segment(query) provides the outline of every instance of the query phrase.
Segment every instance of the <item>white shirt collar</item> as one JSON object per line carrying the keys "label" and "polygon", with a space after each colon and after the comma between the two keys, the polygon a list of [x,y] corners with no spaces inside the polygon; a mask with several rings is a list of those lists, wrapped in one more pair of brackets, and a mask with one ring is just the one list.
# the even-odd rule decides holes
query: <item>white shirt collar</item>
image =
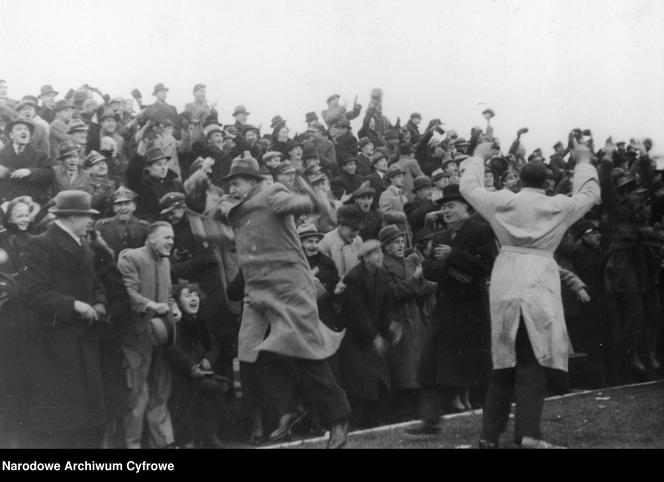
{"label": "white shirt collar", "polygon": [[82,244],[80,238],[75,235],[70,229],[59,220],[56,219],[54,223],[57,225],[72,237],[76,242],[80,247]]}

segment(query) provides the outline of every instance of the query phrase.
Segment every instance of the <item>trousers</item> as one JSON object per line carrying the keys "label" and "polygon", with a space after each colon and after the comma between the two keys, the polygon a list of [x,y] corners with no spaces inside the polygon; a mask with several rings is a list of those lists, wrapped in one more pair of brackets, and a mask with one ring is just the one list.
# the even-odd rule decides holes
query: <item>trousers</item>
{"label": "trousers", "polygon": [[172,382],[170,368],[161,348],[157,347],[149,347],[138,350],[133,347],[122,345],[122,350],[126,365],[125,372],[129,390],[127,403],[129,410],[123,419],[126,448],[141,448],[144,422],[146,420],[149,433],[149,444],[151,448],[162,448],[174,442],[174,436],[172,423],[168,405]]}
{"label": "trousers", "polygon": [[296,409],[296,393],[310,401],[321,409],[321,414],[326,422],[332,423],[346,419],[350,414],[350,406],[344,391],[337,382],[326,360],[312,360],[290,357],[268,352],[261,352],[255,363],[241,363],[243,387],[243,394],[248,395],[250,405],[256,405],[260,392],[264,395],[272,406],[276,408],[278,415],[282,416]]}
{"label": "trousers", "polygon": [[515,345],[517,360],[515,368],[493,370],[490,377],[487,395],[483,415],[483,422],[481,438],[491,442],[498,442],[501,433],[505,430],[509,417],[511,400],[515,398],[515,426],[514,439],[516,443],[520,443],[522,437],[529,436],[541,440],[541,433],[540,424],[546,388],[546,369],[537,363],[523,319],[521,319],[516,338]]}

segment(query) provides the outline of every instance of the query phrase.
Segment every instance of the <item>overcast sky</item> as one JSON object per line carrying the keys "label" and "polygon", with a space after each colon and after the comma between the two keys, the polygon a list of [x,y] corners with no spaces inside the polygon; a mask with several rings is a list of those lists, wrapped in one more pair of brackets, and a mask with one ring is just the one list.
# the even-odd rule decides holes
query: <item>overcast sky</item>
{"label": "overcast sky", "polygon": [[[479,112],[488,105],[496,110],[495,130],[506,150],[520,126],[531,128],[524,141],[529,152],[540,146],[547,152],[574,127],[591,128],[601,144],[608,135],[623,139],[647,136],[664,145],[664,33],[664,2],[649,0],[463,0],[341,0],[327,1],[295,0],[272,1],[262,0],[110,0],[32,0],[28,2],[2,0],[0,15],[0,77],[8,81],[11,98],[38,93],[40,85],[51,84],[62,93],[87,82],[114,96],[128,97],[131,88],[140,88],[146,101],[152,102],[152,87],[160,81],[171,88],[168,101],[181,110],[196,82],[207,83],[209,101],[218,100],[221,121],[230,122],[233,106],[243,103],[252,114],[248,121],[267,129],[271,116],[281,114],[295,132],[304,130],[304,112],[324,110],[326,97],[337,92],[351,104],[355,95],[366,107],[372,87],[384,89],[384,113],[394,122],[399,115],[403,125],[412,111],[422,112],[425,124],[435,116],[467,138],[472,125],[484,124]],[[356,132],[360,125],[360,118],[353,123]]]}

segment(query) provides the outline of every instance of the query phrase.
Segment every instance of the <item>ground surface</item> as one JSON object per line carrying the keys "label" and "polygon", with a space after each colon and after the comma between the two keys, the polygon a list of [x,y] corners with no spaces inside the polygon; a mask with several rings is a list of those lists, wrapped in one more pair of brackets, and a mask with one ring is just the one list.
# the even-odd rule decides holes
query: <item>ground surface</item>
{"label": "ground surface", "polygon": [[[569,395],[547,400],[544,410],[542,427],[545,440],[571,448],[664,448],[664,380],[653,383],[623,387],[619,387]],[[481,411],[446,417],[443,423],[443,431],[439,436],[415,437],[404,433],[405,424],[356,433],[349,436],[348,448],[474,448],[477,444],[481,423]],[[282,447],[309,448],[325,448],[325,440],[286,444]],[[512,419],[501,442],[508,448],[516,446],[511,444],[513,425]]]}

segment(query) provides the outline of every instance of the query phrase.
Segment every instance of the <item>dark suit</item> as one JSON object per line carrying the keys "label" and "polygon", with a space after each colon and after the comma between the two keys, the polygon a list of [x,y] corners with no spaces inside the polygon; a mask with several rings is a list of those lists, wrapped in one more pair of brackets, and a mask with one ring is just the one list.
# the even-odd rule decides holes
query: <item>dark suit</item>
{"label": "dark suit", "polygon": [[52,224],[46,232],[33,238],[27,243],[25,251],[25,269],[19,274],[19,289],[26,302],[30,349],[30,404],[31,428],[37,432],[55,431],[75,431],[100,425],[105,419],[104,396],[101,373],[98,328],[81,319],[74,311],[74,301],[79,300],[89,304],[106,303],[104,291],[95,273],[92,253],[87,244],[80,245],[57,224]]}
{"label": "dark suit", "polygon": [[54,177],[52,165],[46,153],[34,149],[31,145],[26,146],[21,154],[17,155],[11,142],[0,151],[0,165],[6,167],[11,172],[24,168],[30,169],[31,174],[21,179],[11,179],[8,175],[0,180],[0,200],[11,200],[16,197],[25,195],[30,196],[37,202],[42,203],[49,199],[49,189]]}

